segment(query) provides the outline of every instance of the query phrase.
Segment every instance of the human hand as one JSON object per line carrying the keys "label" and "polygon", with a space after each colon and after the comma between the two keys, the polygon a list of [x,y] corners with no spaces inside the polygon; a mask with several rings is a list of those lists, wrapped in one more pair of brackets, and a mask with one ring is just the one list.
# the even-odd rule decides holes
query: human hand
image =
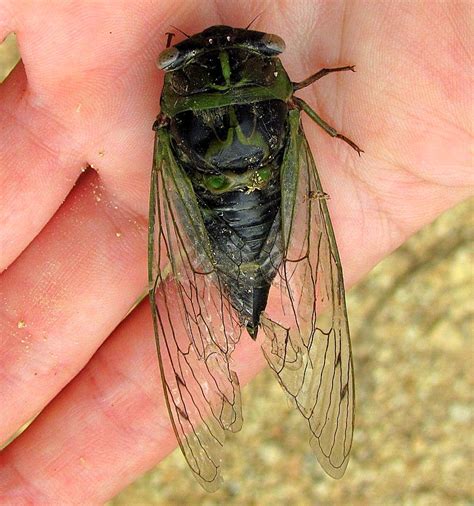
{"label": "human hand", "polygon": [[[163,402],[148,304],[143,302],[114,330],[146,287],[147,199],[153,140],[151,126],[157,113],[162,76],[153,63],[163,46],[171,23],[191,34],[217,22],[245,26],[254,15],[263,10],[254,28],[282,35],[288,48],[281,59],[293,80],[298,81],[322,67],[356,64],[357,74],[330,76],[298,93],[332,125],[356,141],[366,152],[360,160],[344,143],[331,139],[309,122],[305,125],[325,190],[331,197],[329,204],[347,280],[350,285],[419,228],[470,194],[471,162],[468,151],[470,119],[468,69],[466,13],[461,6],[412,4],[410,8],[387,4],[317,4],[310,2],[264,8],[257,2],[241,2],[237,8],[222,2],[219,10],[196,2],[170,3],[135,2],[133,11],[123,2],[96,4],[49,2],[39,11],[36,3],[5,0],[0,8],[0,34],[17,31],[23,62],[0,88],[2,127],[0,134],[0,254],[3,271],[0,282],[1,369],[0,382],[2,440],[6,440],[20,425],[48,405],[27,431],[1,453],[0,496],[5,503],[19,497],[41,503],[94,503],[104,501],[173,449],[176,444]],[[243,383],[264,364],[250,341],[243,339],[233,358]],[[89,163],[97,170],[80,174]]]}

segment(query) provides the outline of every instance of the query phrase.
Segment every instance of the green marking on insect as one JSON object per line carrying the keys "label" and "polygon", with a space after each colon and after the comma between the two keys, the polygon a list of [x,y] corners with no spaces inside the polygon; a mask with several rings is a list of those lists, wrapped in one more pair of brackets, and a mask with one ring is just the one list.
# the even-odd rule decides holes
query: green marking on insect
{"label": "green marking on insect", "polygon": [[231,355],[240,338],[253,339],[263,333],[262,351],[281,386],[307,421],[315,454],[327,474],[340,479],[346,468],[352,441],[354,417],[354,382],[342,269],[324,192],[301,124],[301,112],[307,113],[325,132],[346,142],[360,154],[358,146],[333,128],[294,92],[333,72],[354,70],[353,66],[324,69],[297,84],[291,81],[278,57],[286,45],[279,36],[251,30],[215,25],[164,50],[157,63],[165,72],[160,114],[155,123],[156,137],[150,196],[149,253],[149,293],[165,398],[178,443],[195,477],[206,490],[215,491],[221,483],[221,450],[227,433],[239,431],[242,421],[239,381],[231,366]]}
{"label": "green marking on insect", "polygon": [[226,177],[222,175],[218,175],[216,176],[210,176],[206,178],[206,182],[210,190],[221,190],[225,187],[228,186],[228,182]]}
{"label": "green marking on insect", "polygon": [[227,51],[221,51],[219,54],[219,58],[222,70],[222,73],[225,80],[226,86],[226,87],[230,87],[231,85],[231,80],[230,82],[231,74],[231,69],[229,61],[229,56]]}

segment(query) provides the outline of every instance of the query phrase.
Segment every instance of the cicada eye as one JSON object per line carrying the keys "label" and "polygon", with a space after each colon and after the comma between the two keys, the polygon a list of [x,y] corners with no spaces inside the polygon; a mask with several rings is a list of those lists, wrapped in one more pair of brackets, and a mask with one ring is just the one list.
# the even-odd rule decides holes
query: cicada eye
{"label": "cicada eye", "polygon": [[163,70],[167,70],[176,66],[182,58],[180,56],[180,51],[175,47],[171,47],[161,52],[158,58],[157,63],[158,68]]}
{"label": "cicada eye", "polygon": [[191,49],[178,49],[177,47],[173,46],[161,52],[158,58],[157,64],[158,68],[166,71],[175,70],[182,66],[186,62],[191,59],[199,53],[198,49],[195,48]]}
{"label": "cicada eye", "polygon": [[269,53],[273,54],[277,54],[282,53],[285,49],[285,43],[283,39],[277,35],[273,34],[265,34],[262,38],[262,43],[264,47]]}

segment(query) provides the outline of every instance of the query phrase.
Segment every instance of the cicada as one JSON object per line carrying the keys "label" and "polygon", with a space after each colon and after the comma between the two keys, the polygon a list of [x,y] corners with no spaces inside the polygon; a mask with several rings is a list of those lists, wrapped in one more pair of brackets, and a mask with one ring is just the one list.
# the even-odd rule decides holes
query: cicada
{"label": "cicada", "polygon": [[153,128],[156,133],[151,185],[149,228],[149,291],[164,395],[178,443],[196,479],[210,492],[221,484],[221,454],[226,434],[241,429],[242,417],[239,379],[232,367],[231,356],[241,337],[262,341],[262,349],[267,362],[309,426],[313,450],[326,473],[338,479],[346,470],[353,437],[354,409],[354,379],[342,268],[323,190],[301,121],[302,110],[331,136],[341,138],[360,153],[358,146],[324,122],[295,92],[332,72],[354,70],[353,66],[323,69],[300,83],[291,82],[278,56],[286,47],[280,36],[226,26],[213,26],[162,51],[157,65],[165,74],[159,114]]}

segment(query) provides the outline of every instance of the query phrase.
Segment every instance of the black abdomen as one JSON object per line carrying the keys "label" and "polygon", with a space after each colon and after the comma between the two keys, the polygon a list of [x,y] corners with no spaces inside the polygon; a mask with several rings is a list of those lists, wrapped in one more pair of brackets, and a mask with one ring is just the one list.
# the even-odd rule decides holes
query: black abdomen
{"label": "black abdomen", "polygon": [[[205,225],[209,235],[219,269],[221,279],[240,318],[252,337],[256,337],[261,312],[265,309],[271,284],[281,260],[281,248],[275,247],[280,238],[279,210],[280,206],[280,189],[279,178],[276,173],[274,179],[263,189],[250,192],[238,191],[230,192],[217,196],[197,188],[197,195],[200,203]],[[229,270],[229,259],[233,265]]]}

